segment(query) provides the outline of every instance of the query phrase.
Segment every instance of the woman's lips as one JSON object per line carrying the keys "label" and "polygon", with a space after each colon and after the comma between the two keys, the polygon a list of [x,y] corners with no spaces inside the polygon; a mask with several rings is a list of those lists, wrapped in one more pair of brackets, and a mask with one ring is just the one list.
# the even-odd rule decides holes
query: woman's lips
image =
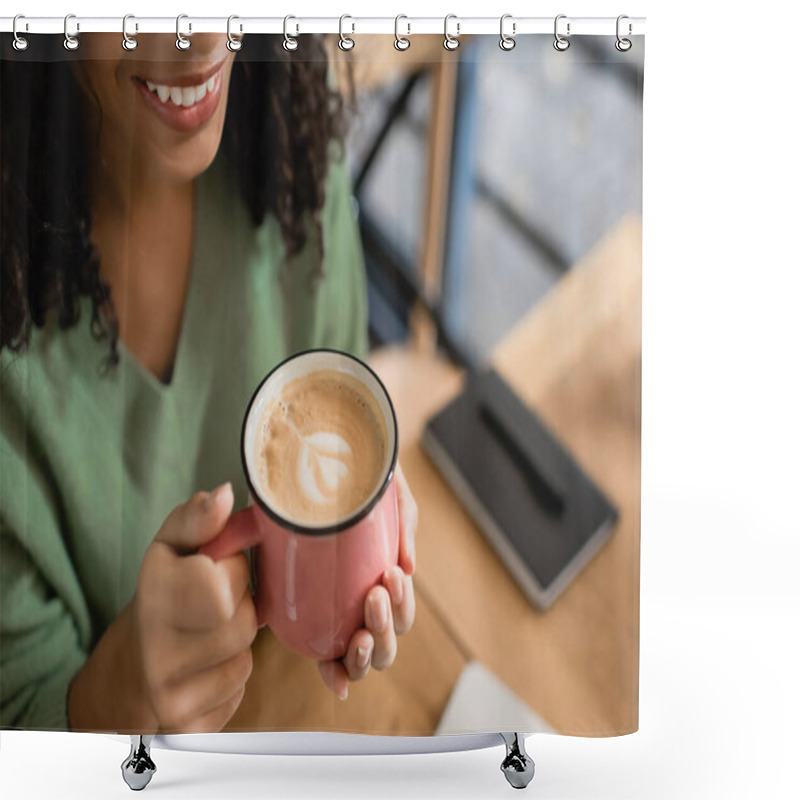
{"label": "woman's lips", "polygon": [[207,79],[200,81],[195,85],[186,85],[186,78],[175,78],[176,83],[158,83],[145,78],[134,77],[133,80],[147,106],[169,127],[180,132],[187,132],[196,129],[212,117],[220,101],[223,78],[221,64]]}

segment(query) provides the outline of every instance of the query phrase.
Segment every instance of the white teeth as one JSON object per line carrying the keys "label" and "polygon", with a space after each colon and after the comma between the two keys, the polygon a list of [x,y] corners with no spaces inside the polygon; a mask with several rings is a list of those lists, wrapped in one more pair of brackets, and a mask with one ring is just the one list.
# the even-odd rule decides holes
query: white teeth
{"label": "white teeth", "polygon": [[161,102],[166,103],[171,100],[175,106],[190,107],[203,100],[207,93],[212,92],[217,82],[217,75],[213,75],[209,80],[197,86],[173,86],[157,84],[149,80],[145,80],[148,90],[158,95]]}

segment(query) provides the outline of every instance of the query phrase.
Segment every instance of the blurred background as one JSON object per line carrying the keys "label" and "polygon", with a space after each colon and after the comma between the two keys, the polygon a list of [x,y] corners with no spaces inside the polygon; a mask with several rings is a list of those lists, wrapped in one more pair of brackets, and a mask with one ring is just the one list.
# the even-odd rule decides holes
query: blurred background
{"label": "blurred background", "polygon": [[[255,668],[264,680],[252,682],[228,730],[334,730],[412,735],[449,734],[492,730],[547,731],[599,736],[633,732],[638,726],[641,319],[642,85],[644,42],[637,36],[630,52],[617,52],[614,36],[574,38],[566,52],[555,51],[552,36],[521,36],[510,53],[498,48],[499,36],[462,37],[457,51],[445,51],[441,35],[412,36],[409,50],[397,52],[394,36],[355,35],[355,48],[343,54],[334,35],[328,43],[340,87],[349,97],[347,150],[368,278],[371,365],[389,390],[397,416],[402,468],[419,508],[414,584],[415,624],[402,638],[394,665],[352,685],[347,702],[336,701],[319,679],[316,664],[289,651],[267,630],[254,643]],[[488,440],[479,413],[456,424],[450,452],[482,452],[479,468],[494,454],[492,479],[505,464],[502,491],[479,494],[481,478],[469,483],[463,462],[437,460],[431,421],[466,394],[467,383],[492,369],[521,404],[528,434],[534,414],[619,513],[607,539],[595,536],[571,551],[568,519],[577,519],[593,535],[579,481],[570,482],[558,528],[534,509],[524,468],[498,437]],[[551,555],[563,557],[550,604],[537,602],[529,587]],[[510,529],[487,535],[486,519],[513,503],[527,503]],[[508,540],[543,547],[509,568]],[[553,449],[536,453],[555,465]]]}
{"label": "blurred background", "polygon": [[[641,214],[641,169],[643,44],[620,54],[606,37],[579,37],[566,52],[556,52],[549,36],[523,37],[511,52],[501,52],[496,36],[467,38],[455,53],[446,53],[438,36],[411,37],[412,47],[400,54],[393,49],[393,37],[363,37],[347,58],[352,68],[356,104],[349,131],[348,147],[368,268],[371,340],[377,346],[432,335],[461,366],[481,361],[525,313],[630,210]],[[433,322],[434,331],[427,330],[423,318]]]}

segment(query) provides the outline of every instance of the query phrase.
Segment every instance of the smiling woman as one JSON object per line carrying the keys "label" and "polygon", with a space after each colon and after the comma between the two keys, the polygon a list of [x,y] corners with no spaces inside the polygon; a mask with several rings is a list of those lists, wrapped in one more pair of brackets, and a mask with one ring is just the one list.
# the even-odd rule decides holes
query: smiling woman
{"label": "smiling woman", "polygon": [[[165,35],[142,40],[135,58],[120,48],[115,35],[103,34],[87,39],[85,56],[72,69],[85,98],[95,101],[85,104],[92,128],[99,131],[97,159],[89,166],[93,198],[105,198],[91,209],[91,240],[100,262],[101,273],[114,297],[120,339],[141,364],[160,380],[168,381],[173,367],[189,280],[194,212],[194,179],[210,166],[218,151],[224,126],[234,54],[226,49],[222,37],[212,35],[198,36],[193,48],[179,59],[168,60],[172,43]],[[131,260],[131,248],[136,249],[135,272]],[[148,88],[148,84],[160,87],[161,96]]]}
{"label": "smiling woman", "polygon": [[[2,303],[0,347],[19,350],[25,346],[32,326],[41,327],[49,310],[54,309],[63,328],[77,324],[82,297],[90,297],[93,334],[109,342],[109,366],[118,361],[117,338],[138,348],[127,312],[134,299],[122,298],[121,292],[136,289],[120,278],[120,256],[134,240],[139,251],[138,270],[148,267],[157,282],[165,272],[171,283],[181,283],[174,264],[181,261],[186,284],[191,230],[192,181],[206,170],[220,151],[253,225],[260,226],[268,214],[277,218],[285,250],[283,261],[301,252],[310,233],[320,239],[319,213],[324,203],[327,165],[341,132],[341,99],[326,85],[327,63],[321,41],[309,36],[310,60],[292,60],[280,45],[280,37],[255,37],[237,57],[225,48],[225,36],[197,34],[189,51],[177,55],[171,36],[141,35],[136,51],[123,51],[115,34],[85,36],[80,52],[65,61],[57,37],[42,37],[32,55],[13,52],[10,38],[3,39],[2,86],[2,227]],[[157,331],[159,340],[176,343],[180,303],[174,302],[172,331]],[[171,353],[152,359],[151,369],[160,379],[168,374]],[[141,248],[155,239],[160,246],[146,257]],[[46,222],[29,231],[28,221]]]}
{"label": "smiling woman", "polygon": [[89,107],[96,123],[98,113],[103,115],[100,145],[112,162],[124,158],[133,158],[144,179],[191,179],[210,164],[219,146],[226,117],[226,110],[234,56],[225,46],[225,38],[212,34],[196,35],[191,49],[179,54],[175,53],[174,42],[166,35],[143,37],[133,54],[122,50],[115,34],[100,34],[86,39],[84,57],[74,63],[74,73],[86,96],[95,97],[96,103]]}
{"label": "smiling woman", "polygon": [[11,23],[30,43],[0,33],[0,729],[126,732],[133,740],[122,773],[131,788],[142,789],[155,770],[149,747],[271,753],[416,752],[505,744],[501,769],[512,786],[523,788],[534,774],[523,738],[533,732],[612,737],[638,729],[639,561],[641,446],[641,123],[644,45],[639,18],[405,18],[227,18],[166,19],[140,18],[135,49],[111,18],[77,20],[35,20]]}
{"label": "smiling woman", "polygon": [[[250,670],[256,621],[244,554],[214,562],[196,550],[223,530],[235,506],[246,503],[247,493],[238,452],[239,427],[253,387],[278,363],[297,350],[320,346],[366,354],[366,295],[363,260],[341,145],[341,99],[331,88],[322,40],[308,36],[302,61],[283,50],[280,37],[254,37],[245,53],[231,54],[222,35],[194,35],[191,50],[177,53],[172,35],[141,35],[135,52],[122,49],[116,33],[83,36],[80,51],[65,55],[59,39],[45,37],[20,55],[11,49],[10,36],[0,40],[0,245],[2,249],[0,305],[0,425],[3,491],[0,500],[0,725],[29,728],[147,732],[220,730],[238,708]],[[343,699],[349,682],[394,662],[397,638],[413,621],[413,524],[404,525],[403,563],[364,599],[364,626],[353,635],[345,658],[318,664],[323,682]]]}
{"label": "smiling woman", "polygon": [[222,93],[222,79],[219,73],[221,65],[213,65],[201,75],[190,75],[179,79],[174,77],[169,83],[144,78],[136,78],[136,84],[152,108],[161,116],[165,123],[177,130],[185,131],[192,130],[210,119],[216,110]]}

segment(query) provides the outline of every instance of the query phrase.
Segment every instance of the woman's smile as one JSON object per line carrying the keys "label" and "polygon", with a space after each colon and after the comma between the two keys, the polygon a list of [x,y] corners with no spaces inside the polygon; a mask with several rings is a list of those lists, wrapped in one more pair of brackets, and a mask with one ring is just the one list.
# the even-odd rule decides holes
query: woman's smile
{"label": "woman's smile", "polygon": [[84,57],[73,60],[71,67],[84,96],[89,125],[100,131],[102,156],[95,163],[107,176],[128,175],[124,164],[133,160],[138,178],[154,178],[181,182],[192,181],[212,163],[221,141],[234,56],[226,47],[227,36],[219,34],[196,34],[189,53],[176,56],[174,38],[166,34],[143,35],[134,55],[121,49],[117,35],[103,33],[90,36],[81,45]]}
{"label": "woman's smile", "polygon": [[223,77],[222,68],[224,61],[220,61],[203,71],[182,75],[171,76],[149,75],[136,75],[131,78],[138,89],[147,108],[156,114],[161,121],[174,130],[182,132],[193,131],[212,117],[217,108],[222,92]]}

